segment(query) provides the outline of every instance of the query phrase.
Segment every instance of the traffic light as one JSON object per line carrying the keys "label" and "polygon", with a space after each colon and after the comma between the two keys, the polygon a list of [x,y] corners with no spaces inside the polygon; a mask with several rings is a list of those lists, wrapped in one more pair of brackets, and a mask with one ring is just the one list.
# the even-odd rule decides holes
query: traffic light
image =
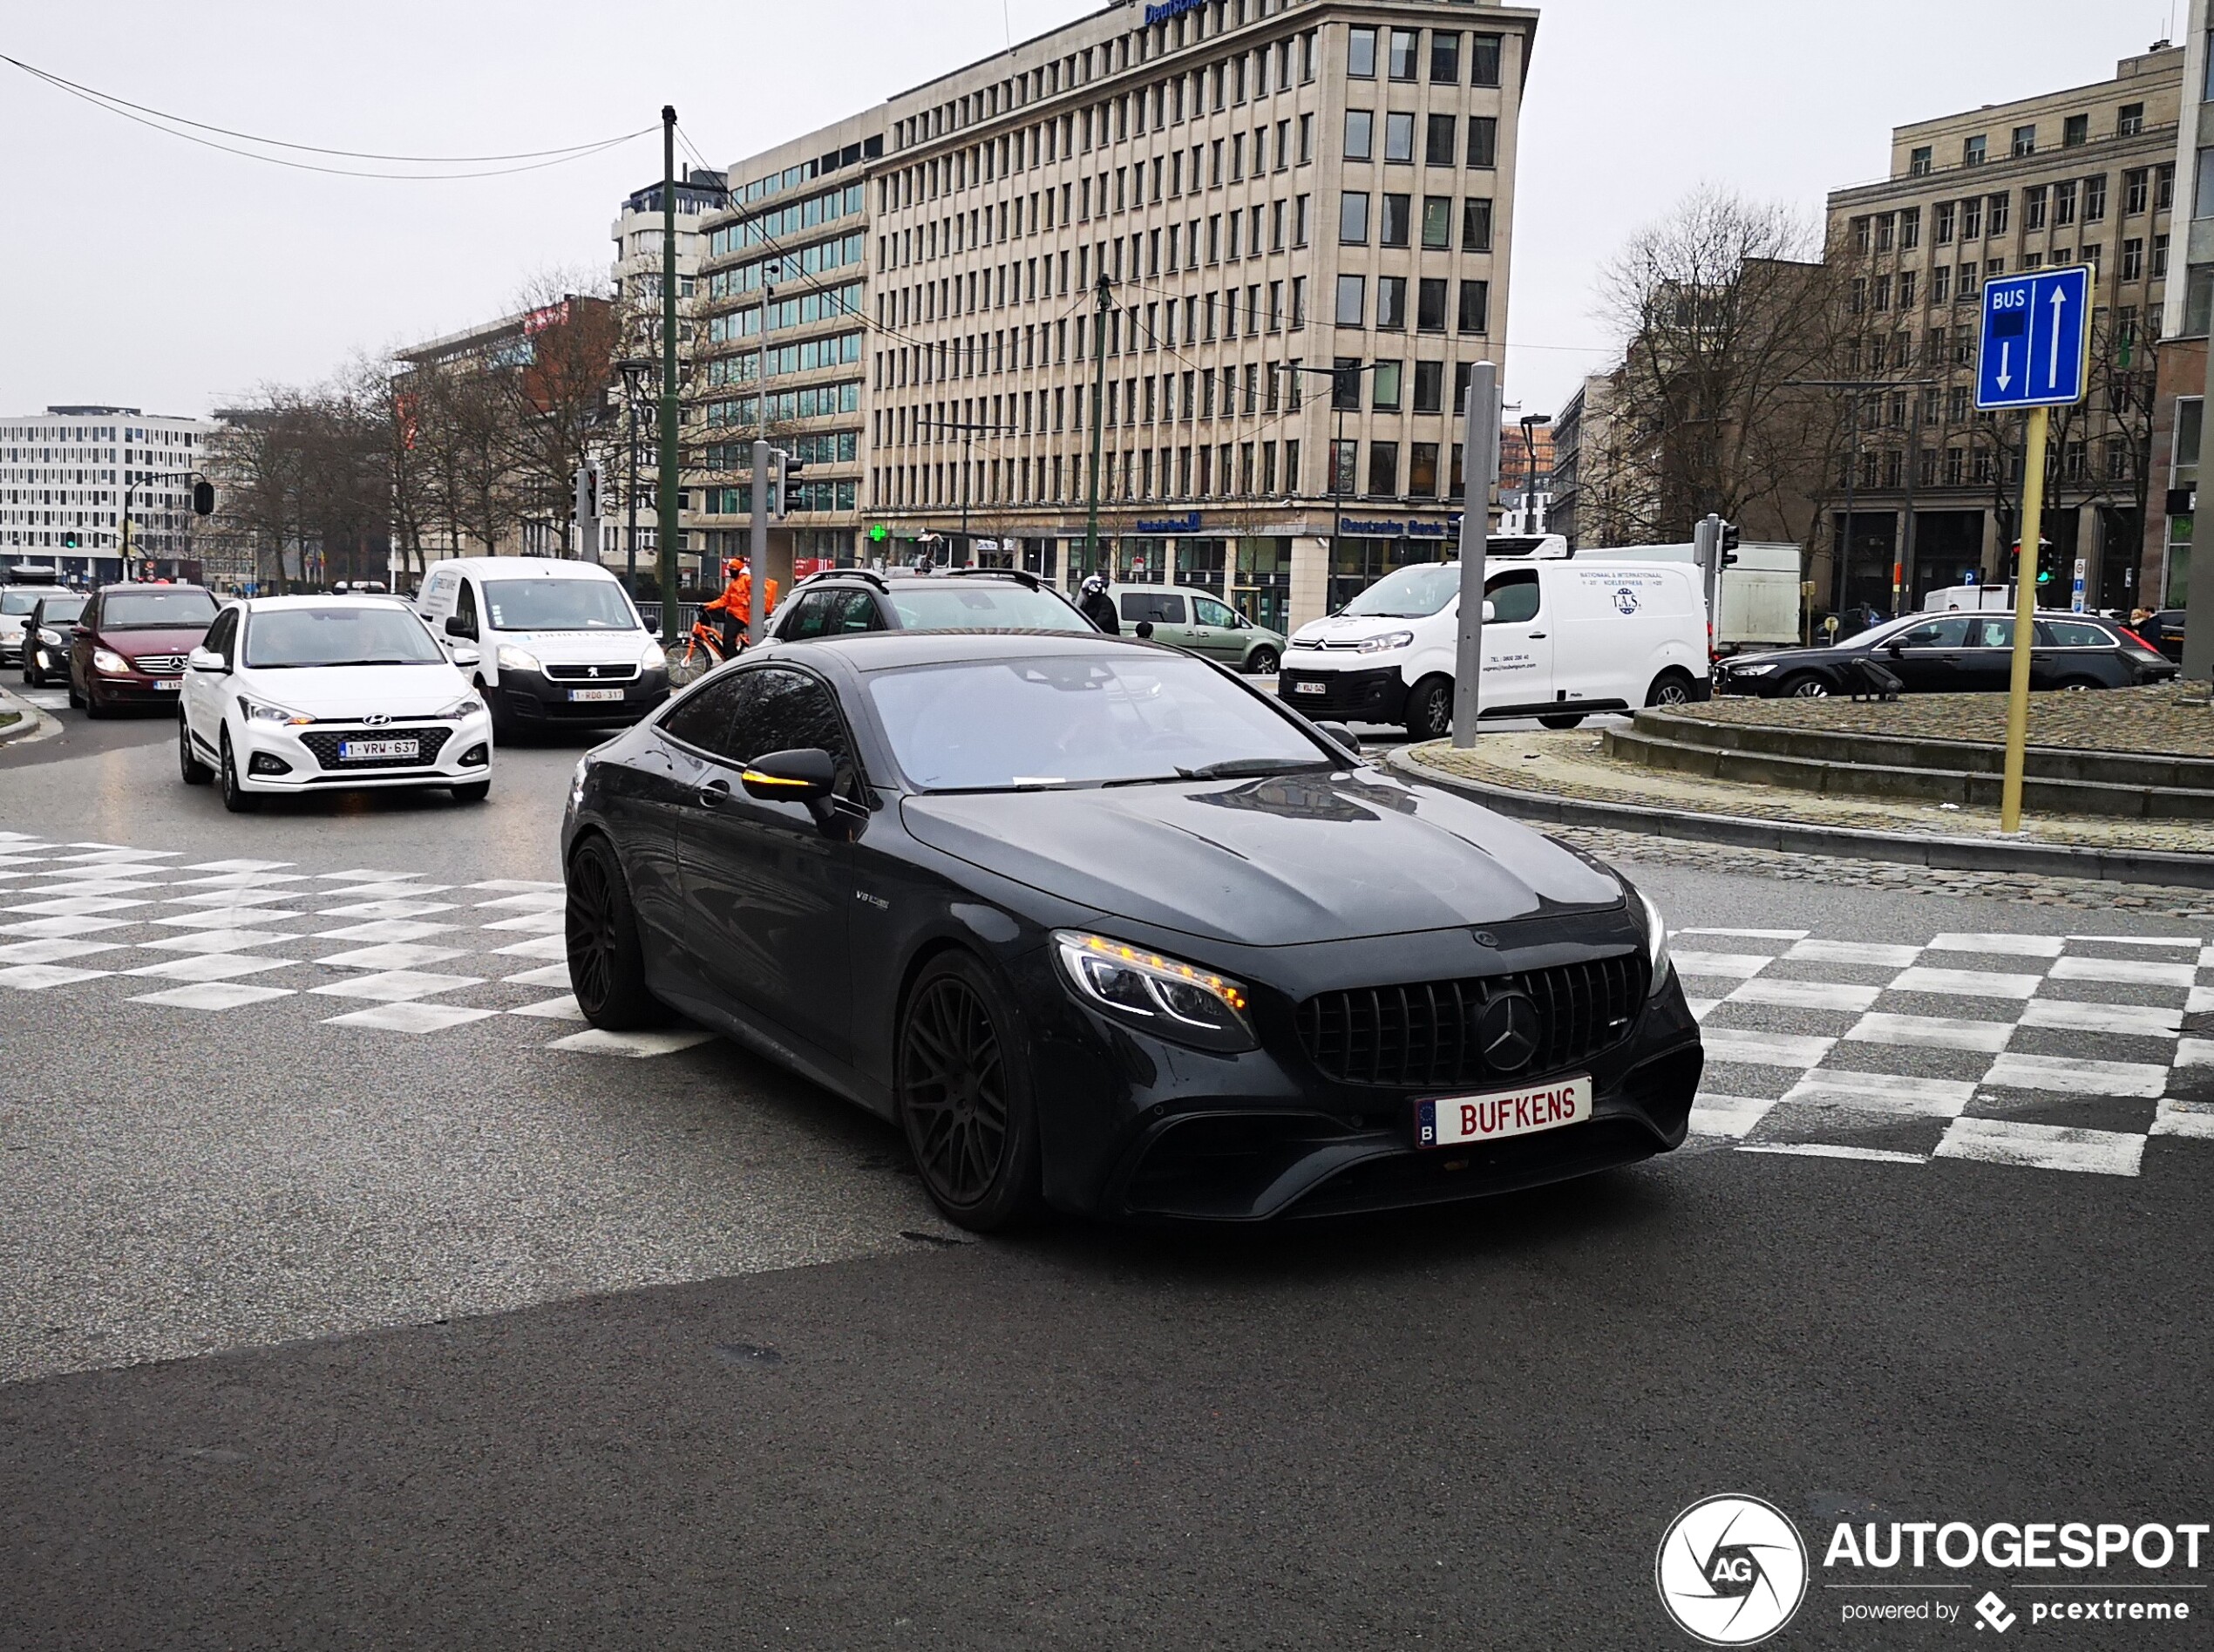
{"label": "traffic light", "polygon": [[792,479],[805,469],[805,465],[781,450],[772,450],[771,459],[773,486],[771,520],[781,520],[790,513]]}
{"label": "traffic light", "polygon": [[79,548],[80,543],[79,535],[74,531],[65,531],[63,537],[63,548],[72,550]]}
{"label": "traffic light", "polygon": [[1725,520],[1721,523],[1721,561],[1724,567],[1735,566],[1738,560],[1736,552],[1741,543],[1741,532],[1735,523]]}
{"label": "traffic light", "polygon": [[196,479],[193,485],[192,500],[194,513],[204,517],[213,514],[215,508],[215,492],[212,484],[205,479]]}

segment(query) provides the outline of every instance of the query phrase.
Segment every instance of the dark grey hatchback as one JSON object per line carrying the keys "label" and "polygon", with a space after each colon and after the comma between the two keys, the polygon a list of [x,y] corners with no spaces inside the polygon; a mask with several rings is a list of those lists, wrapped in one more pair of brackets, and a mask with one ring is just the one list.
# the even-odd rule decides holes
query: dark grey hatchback
{"label": "dark grey hatchback", "polygon": [[992,1230],[1045,1207],[1126,1219],[1250,1220],[1432,1203],[1545,1182],[1644,1158],[1682,1141],[1703,1056],[1655,910],[1620,875],[1470,801],[1365,765],[1336,740],[1218,666],[1154,644],[1097,636],[878,632],[761,648],[704,678],[659,715],[589,754],[579,766],[563,827],[568,962],[578,1002],[594,1025],[620,1030],[684,1013],[901,1125],[931,1195],[954,1221]]}
{"label": "dark grey hatchback", "polygon": [[[2004,692],[2009,686],[2015,617],[2004,610],[1916,615],[1882,624],[1830,646],[1735,656],[1719,663],[1714,675],[1716,692],[1767,697],[1817,697],[1852,691],[1854,663],[1866,659],[1885,667],[1908,692]],[[2037,614],[2032,650],[2033,690],[2130,687],[2170,680],[2179,670],[2127,629],[2095,616],[2054,611]]]}

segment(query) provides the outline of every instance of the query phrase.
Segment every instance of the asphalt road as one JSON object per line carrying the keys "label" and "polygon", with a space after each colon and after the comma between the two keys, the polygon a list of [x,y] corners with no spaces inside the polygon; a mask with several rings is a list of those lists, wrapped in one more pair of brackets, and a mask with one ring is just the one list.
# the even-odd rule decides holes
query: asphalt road
{"label": "asphalt road", "polygon": [[[1716,1139],[1614,1175],[1444,1214],[1239,1235],[1135,1234],[1071,1223],[1010,1241],[970,1242],[929,1212],[893,1132],[717,1042],[635,1060],[551,1047],[574,1025],[521,1014],[533,954],[474,953],[477,984],[438,996],[479,1017],[421,1035],[332,1020],[358,1001],[302,991],[215,1012],[138,1001],[150,982],[122,973],[0,993],[0,1647],[1664,1647],[1693,1645],[1660,1615],[1653,1554],[1675,1512],[1718,1491],[1767,1497],[1817,1547],[1836,1520],[2204,1519],[2209,1141],[2152,1134],[2134,1174],[2074,1172],[1930,1152],[1946,1120],[1852,1118],[1825,1151],[1739,1151]],[[252,860],[295,868],[176,874],[367,893],[389,874],[437,886],[431,928],[520,908],[517,948],[540,932],[526,884],[554,879],[553,826],[575,746],[504,751],[490,803],[322,799],[239,819],[177,782],[167,723],[88,724],[65,713],[64,738],[0,752],[0,831],[160,853],[180,867]],[[1676,925],[1917,947],[1949,936],[2184,935],[2185,922],[1654,867],[1631,868]],[[1843,1594],[1817,1586],[1776,1646],[1922,1644],[1937,1626],[1842,1624]],[[1709,969],[1783,980],[1790,940],[1679,937]],[[1943,1014],[1850,951],[1800,996],[1851,993]],[[2076,997],[2133,1015],[2185,994],[2090,965]],[[1709,1013],[1811,1040],[1828,1010],[1769,1002]],[[1959,1050],[1905,1050],[1893,1083],[1966,1084]],[[2022,1027],[2043,1060],[2094,1062],[2094,1033]],[[2066,1089],[2015,1096],[2008,1116],[2084,1124]],[[1791,1076],[1721,1064],[1708,1084],[1772,1100]],[[2076,1645],[2142,1644],[2120,1627],[2074,1635]]]}

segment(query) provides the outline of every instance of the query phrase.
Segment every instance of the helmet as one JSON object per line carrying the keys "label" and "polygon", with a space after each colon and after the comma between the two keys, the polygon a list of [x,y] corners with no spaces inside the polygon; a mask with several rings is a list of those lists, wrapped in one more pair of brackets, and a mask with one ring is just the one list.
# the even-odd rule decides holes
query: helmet
{"label": "helmet", "polygon": [[1096,571],[1086,576],[1082,583],[1081,589],[1085,594],[1103,594],[1107,588],[1107,580],[1104,571]]}
{"label": "helmet", "polygon": [[744,559],[733,557],[725,561],[723,570],[727,577],[735,577],[745,570],[746,565]]}

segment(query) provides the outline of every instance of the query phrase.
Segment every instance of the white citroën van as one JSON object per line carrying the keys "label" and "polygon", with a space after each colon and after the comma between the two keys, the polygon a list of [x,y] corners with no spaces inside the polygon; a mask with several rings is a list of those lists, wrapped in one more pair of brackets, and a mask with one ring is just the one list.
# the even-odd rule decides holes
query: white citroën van
{"label": "white citro\u00ebn van", "polygon": [[[1672,562],[1609,562],[1603,554],[1518,558],[1487,563],[1480,715],[1484,718],[1534,717],[1549,728],[1572,728],[1588,713],[1703,700],[1710,694],[1708,617],[1696,567]],[[1280,697],[1310,717],[1404,725],[1416,739],[1442,738],[1451,728],[1461,569],[1457,561],[1403,567],[1368,588],[1335,614],[1301,628],[1290,640],[1278,682]]]}
{"label": "white citro\u00ebn van", "polygon": [[669,693],[664,654],[614,573],[596,564],[540,557],[499,556],[445,560],[431,565],[414,602],[418,613],[451,653],[458,646],[472,647],[479,657],[471,671],[491,710],[496,738],[533,726],[628,726],[664,704]]}

